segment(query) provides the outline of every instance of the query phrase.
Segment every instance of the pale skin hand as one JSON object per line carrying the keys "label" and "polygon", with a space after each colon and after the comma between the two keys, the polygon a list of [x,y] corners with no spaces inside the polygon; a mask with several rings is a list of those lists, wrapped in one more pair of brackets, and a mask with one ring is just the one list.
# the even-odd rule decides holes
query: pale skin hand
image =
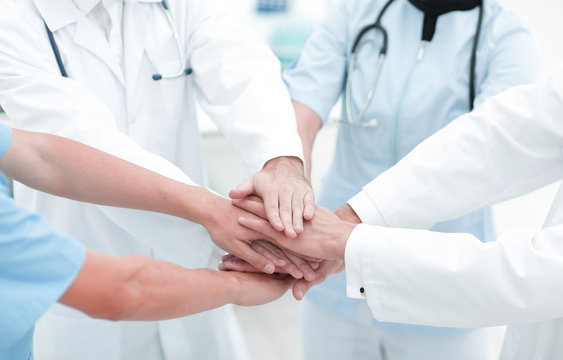
{"label": "pale skin hand", "polygon": [[279,259],[273,261],[252,249],[250,245],[253,240],[262,239],[261,235],[237,224],[238,217],[246,214],[242,210],[231,205],[230,201],[213,194],[203,187],[187,185],[165,177],[85,145],[60,137],[44,134],[13,130],[13,139],[5,155],[0,158],[0,169],[8,176],[36,189],[60,196],[91,203],[159,212],[184,218],[204,225],[209,231],[214,242],[220,247],[246,260],[255,267],[267,273],[273,273],[276,266],[284,266],[287,260]]}
{"label": "pale skin hand", "polygon": [[277,231],[284,231],[286,236],[294,238],[303,231],[303,219],[308,220],[313,218],[315,211],[314,193],[309,182],[303,175],[303,164],[300,159],[293,157],[280,157],[268,161],[262,171],[248,178],[228,195],[233,199],[243,199],[251,195],[256,195],[264,200],[266,217]]}
{"label": "pale skin hand", "polygon": [[[304,295],[311,287],[324,281],[329,275],[342,271],[344,268],[343,254],[341,258],[323,261],[318,269],[316,269],[316,275],[314,281],[298,280],[293,288],[293,294],[296,299],[299,300],[303,299]],[[349,205],[346,204],[339,208],[336,212],[342,220],[347,220],[353,227],[352,223],[360,223],[360,219]],[[246,209],[250,212],[259,214],[260,209],[259,202],[255,198],[254,201],[245,200],[244,202],[239,202],[239,205]],[[334,221],[337,222],[337,219],[328,212],[324,211],[317,211],[317,215],[313,221],[318,220],[317,217],[321,217],[325,214]],[[243,263],[243,260],[230,258],[223,262],[230,267],[231,263]],[[344,244],[344,248],[339,251],[340,252],[345,251],[345,242]],[[350,236],[344,233],[346,240]],[[231,267],[236,271],[236,266]],[[304,235],[308,235],[306,231]]]}
{"label": "pale skin hand", "polygon": [[193,314],[219,307],[229,303],[246,306],[263,304],[275,300],[284,294],[296,281],[290,277],[281,278],[263,274],[249,274],[213,271],[205,269],[189,270],[173,264],[149,258],[138,256],[114,257],[88,251],[83,265],[79,273],[69,288],[58,302],[79,310],[92,317],[113,320],[137,320],[148,321],[169,319]]}
{"label": "pale skin hand", "polygon": [[[279,258],[283,258],[287,260],[286,265],[282,266],[276,266],[275,273],[288,274],[297,279],[304,279],[308,281],[313,281],[316,277],[315,271],[320,265],[322,260],[306,260],[287,251],[279,248],[270,242],[262,240],[252,242],[251,247],[258,252],[269,258],[274,255]],[[251,265],[247,262],[231,254],[223,256],[222,261],[218,266],[218,270],[225,271],[252,272],[263,272]]]}
{"label": "pale skin hand", "polygon": [[[298,300],[302,300],[310,288],[325,281],[328,276],[343,271],[345,265],[343,260],[325,260],[317,270],[315,279],[312,281],[306,281],[300,280],[295,283],[293,287],[293,295]],[[359,224],[362,222],[350,205],[346,203],[334,212],[342,220],[350,223]]]}
{"label": "pale skin hand", "polygon": [[[275,272],[282,273],[287,273],[298,279],[303,278],[311,282],[315,277],[315,271],[319,265],[321,259],[306,257],[302,257],[292,253],[285,249],[281,249],[267,241],[258,241],[252,241],[251,248],[255,251],[272,260],[277,259],[282,259],[286,260],[286,265],[276,265]],[[262,272],[264,271],[249,264],[245,261],[235,256],[225,256],[222,264],[218,265],[220,270],[227,270],[247,272]],[[238,203],[247,204],[244,209],[263,219],[266,219],[265,211],[262,199],[254,196],[250,196],[242,200],[233,200],[233,204],[238,206]]]}
{"label": "pale skin hand", "polygon": [[214,242],[222,249],[245,260],[255,268],[266,273],[271,274],[275,271],[276,267],[281,267],[288,266],[289,262],[285,255],[277,253],[264,252],[262,248],[254,247],[252,242],[263,239],[262,234],[251,230],[238,224],[238,219],[242,216],[249,216],[257,220],[258,217],[235,206],[228,200],[215,195],[214,197],[199,203],[203,206],[209,209],[202,212],[205,214],[198,222],[205,226]]}
{"label": "pale skin hand", "polygon": [[[331,260],[344,260],[345,246],[350,234],[356,225],[343,221],[328,209],[317,206],[316,215],[312,220],[305,223],[305,228],[304,232],[295,238],[288,237],[277,231],[265,220],[258,218],[252,218],[243,217],[239,218],[239,223],[244,226],[252,230],[263,234],[265,239],[274,243],[279,247],[289,250],[294,253],[316,258]],[[243,208],[248,205],[250,211],[251,207],[255,206],[256,202],[244,200],[237,204]]]}

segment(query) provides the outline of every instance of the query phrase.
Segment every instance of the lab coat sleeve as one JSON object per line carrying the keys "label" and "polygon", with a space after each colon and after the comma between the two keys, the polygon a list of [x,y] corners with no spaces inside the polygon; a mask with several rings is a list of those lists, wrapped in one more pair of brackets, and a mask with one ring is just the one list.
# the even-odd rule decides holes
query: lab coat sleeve
{"label": "lab coat sleeve", "polygon": [[[502,234],[496,242],[483,243],[470,234],[446,234],[422,230],[394,229],[361,224],[353,231],[348,241],[346,253],[348,295],[357,298],[365,298],[375,318],[382,321],[449,327],[481,327],[527,323],[563,317],[563,310],[560,299],[563,295],[563,279],[560,275],[563,270],[563,225],[546,228],[538,232],[523,230],[515,230]],[[357,263],[360,269],[353,273],[348,272],[348,263]],[[359,287],[364,287],[364,293],[360,295]]]}
{"label": "lab coat sleeve", "polygon": [[[0,15],[0,98],[0,103],[16,128],[59,135],[91,146],[181,182],[194,184],[179,168],[164,159],[144,150],[131,139],[117,129],[112,113],[102,101],[75,81],[61,77],[40,18],[18,12],[25,7],[15,4]],[[100,206],[99,208],[115,223],[154,249],[159,249],[159,242],[169,238],[187,238],[188,225],[186,221],[175,217],[133,210],[112,208]]]}
{"label": "lab coat sleeve", "polygon": [[295,115],[286,88],[281,79],[279,62],[274,55],[248,26],[231,18],[226,12],[227,6],[222,0],[192,1],[189,9],[191,21],[189,25],[188,52],[193,70],[193,77],[199,104],[233,144],[252,173],[260,171],[268,160],[282,156],[291,156],[303,159],[303,149],[298,135]]}
{"label": "lab coat sleeve", "polygon": [[539,51],[533,35],[529,29],[518,15],[508,9],[504,9],[495,16],[489,19],[492,23],[489,27],[486,23],[482,28],[486,31],[481,35],[477,58],[477,94],[474,105],[479,106],[486,99],[514,86],[533,83],[538,78],[540,66]]}
{"label": "lab coat sleeve", "polygon": [[563,113],[563,67],[559,67],[548,79],[537,85],[520,86],[509,90],[487,100],[473,112],[459,118],[423,142],[395,166],[367,185],[350,203],[361,219],[374,225],[426,229],[438,222],[455,218],[465,213],[515,197],[563,178],[563,123],[560,118]]}
{"label": "lab coat sleeve", "polygon": [[357,1],[340,0],[329,9],[321,22],[315,29],[307,42],[298,59],[293,66],[284,72],[283,78],[289,90],[292,99],[305,105],[314,111],[321,119],[324,124],[327,120],[330,112],[344,88],[349,38],[348,23],[351,15],[349,8]]}

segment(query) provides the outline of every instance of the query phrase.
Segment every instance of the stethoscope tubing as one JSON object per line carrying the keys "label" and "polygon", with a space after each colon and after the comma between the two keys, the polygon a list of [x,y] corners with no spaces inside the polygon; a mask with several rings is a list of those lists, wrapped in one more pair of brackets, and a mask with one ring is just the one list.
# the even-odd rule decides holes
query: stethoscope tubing
{"label": "stethoscope tubing", "polygon": [[[389,0],[379,13],[376,22],[365,27],[360,31],[355,40],[351,49],[350,62],[348,69],[345,92],[346,122],[349,125],[359,127],[376,127],[378,122],[374,120],[366,123],[361,122],[369,106],[373,99],[379,78],[380,78],[383,65],[387,53],[388,41],[388,35],[386,30],[381,24],[381,20],[386,11],[394,0]],[[365,34],[372,30],[376,30],[383,35],[382,45],[378,55],[375,78],[370,89],[365,103],[356,119],[352,117],[352,95],[351,76],[352,72],[355,68],[357,60],[357,52],[359,49],[361,41]],[[473,43],[470,64],[469,103],[469,109],[473,111],[473,106],[476,95],[475,84],[475,77],[477,49],[482,26],[484,9],[481,1],[478,21]]]}
{"label": "stethoscope tubing", "polygon": [[[377,85],[379,80],[386,55],[388,46],[388,35],[386,30],[381,24],[381,20],[386,11],[394,0],[389,0],[384,6],[378,15],[376,22],[363,28],[357,36],[351,49],[350,64],[349,63],[346,83],[345,106],[347,122],[350,125],[358,127],[376,127],[378,122],[374,121],[363,123],[361,121],[363,118],[373,99]],[[357,118],[354,120],[352,116],[352,73],[356,65],[357,54],[362,39],[370,30],[377,30],[383,37],[381,47],[378,56],[374,80],[371,86],[364,104]]]}
{"label": "stethoscope tubing", "polygon": [[[178,33],[175,28],[173,19],[167,3],[165,0],[161,0],[161,5],[169,26],[172,32],[176,45],[180,59],[181,69],[178,71],[170,75],[165,75],[158,72],[158,68],[147,52],[147,57],[153,68],[157,70],[157,73],[152,76],[153,81],[158,81],[164,79],[170,80],[189,75],[193,73],[192,68],[184,68],[185,58]],[[63,77],[69,77],[65,66],[62,60],[61,54],[53,33],[44,21],[44,24],[48,37],[51,46],[60,72]]]}

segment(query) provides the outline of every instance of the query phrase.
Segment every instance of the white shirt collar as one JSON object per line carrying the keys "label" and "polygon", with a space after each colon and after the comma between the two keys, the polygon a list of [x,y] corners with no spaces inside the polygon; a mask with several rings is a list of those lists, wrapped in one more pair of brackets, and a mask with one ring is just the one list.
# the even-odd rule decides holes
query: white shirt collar
{"label": "white shirt collar", "polygon": [[88,14],[101,0],[73,0],[73,1],[80,11],[84,14]]}
{"label": "white shirt collar", "polygon": [[122,0],[73,0],[73,1],[80,11],[84,14],[89,14],[92,10],[98,3],[102,2],[102,5],[107,8],[108,6],[117,1],[124,1]]}

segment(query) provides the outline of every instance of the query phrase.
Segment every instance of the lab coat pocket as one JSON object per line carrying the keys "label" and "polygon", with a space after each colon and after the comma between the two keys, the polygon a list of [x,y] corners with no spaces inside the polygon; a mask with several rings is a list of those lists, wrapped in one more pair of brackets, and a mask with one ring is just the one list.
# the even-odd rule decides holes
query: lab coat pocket
{"label": "lab coat pocket", "polygon": [[114,322],[92,319],[77,311],[56,303],[40,320],[37,324],[34,340],[34,352],[37,360],[63,360],[70,359],[93,360],[118,360],[121,354],[120,341],[120,324]]}

